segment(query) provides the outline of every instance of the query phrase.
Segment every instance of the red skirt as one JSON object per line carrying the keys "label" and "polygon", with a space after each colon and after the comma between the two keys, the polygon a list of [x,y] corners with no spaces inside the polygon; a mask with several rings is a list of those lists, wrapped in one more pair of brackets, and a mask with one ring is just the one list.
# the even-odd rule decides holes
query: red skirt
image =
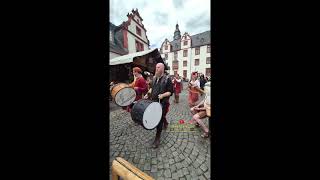
{"label": "red skirt", "polygon": [[181,85],[180,84],[176,84],[175,87],[175,93],[177,94],[181,93]]}
{"label": "red skirt", "polygon": [[195,105],[195,104],[199,99],[199,94],[194,92],[189,91],[189,98],[188,96],[189,105],[193,105],[191,106]]}

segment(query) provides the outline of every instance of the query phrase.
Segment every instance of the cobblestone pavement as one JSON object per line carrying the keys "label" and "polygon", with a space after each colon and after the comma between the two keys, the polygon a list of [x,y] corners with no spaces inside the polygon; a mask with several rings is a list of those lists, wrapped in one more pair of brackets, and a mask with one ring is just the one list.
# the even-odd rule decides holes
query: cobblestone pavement
{"label": "cobblestone pavement", "polygon": [[[115,157],[121,157],[128,161],[141,170],[158,180],[171,179],[184,179],[188,180],[205,179],[211,179],[210,174],[210,138],[205,139],[201,137],[202,131],[200,128],[194,128],[195,131],[186,132],[162,131],[160,144],[159,148],[155,149],[149,148],[155,137],[156,130],[146,130],[141,126],[133,122],[129,113],[119,108],[117,108],[110,102],[110,125],[109,138],[110,155],[109,169],[111,174],[111,164]],[[169,129],[181,119],[182,119],[188,122],[192,116],[189,110],[187,99],[186,83],[184,83],[184,89],[180,95],[180,102],[177,104],[173,103],[173,97],[170,98],[170,110],[166,117],[170,122]],[[208,119],[205,119],[205,124],[208,125]]]}

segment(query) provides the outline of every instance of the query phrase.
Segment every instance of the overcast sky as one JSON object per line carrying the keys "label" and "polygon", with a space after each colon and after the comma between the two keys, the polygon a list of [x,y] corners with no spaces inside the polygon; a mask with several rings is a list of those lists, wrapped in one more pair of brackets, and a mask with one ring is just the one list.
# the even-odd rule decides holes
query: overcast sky
{"label": "overcast sky", "polygon": [[117,26],[121,24],[122,22],[127,20],[127,13],[137,8],[141,17],[144,18],[142,22],[147,31],[147,36],[150,42],[150,48],[160,48],[161,44],[167,37],[169,41],[172,41],[175,29],[175,26],[178,21],[180,31],[182,36],[186,31],[191,35],[197,34],[205,31],[210,30],[210,0],[110,0],[110,21]]}

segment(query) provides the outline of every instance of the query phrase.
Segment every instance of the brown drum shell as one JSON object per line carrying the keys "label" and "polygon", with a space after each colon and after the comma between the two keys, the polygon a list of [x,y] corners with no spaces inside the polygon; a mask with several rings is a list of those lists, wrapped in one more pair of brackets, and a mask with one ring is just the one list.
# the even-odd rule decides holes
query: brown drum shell
{"label": "brown drum shell", "polygon": [[[118,92],[119,92],[125,88],[127,88],[134,89],[132,88],[127,84],[123,83],[121,83],[114,85],[111,89],[111,95],[114,101],[115,101],[115,98]],[[120,106],[116,101],[115,103]]]}
{"label": "brown drum shell", "polygon": [[114,85],[111,90],[111,95],[114,99],[116,95],[121,89],[125,88],[129,88],[129,85],[128,85],[124,83],[121,83]]}

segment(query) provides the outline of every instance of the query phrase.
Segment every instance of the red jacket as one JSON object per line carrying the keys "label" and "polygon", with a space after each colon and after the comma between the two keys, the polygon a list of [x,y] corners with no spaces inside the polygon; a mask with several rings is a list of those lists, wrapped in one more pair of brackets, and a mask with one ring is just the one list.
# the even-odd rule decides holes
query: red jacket
{"label": "red jacket", "polygon": [[147,93],[148,89],[147,83],[146,80],[142,77],[138,77],[140,78],[137,78],[135,82],[133,87],[137,87],[138,89],[136,91],[137,95],[135,101],[140,100],[138,99],[142,99],[142,94],[145,95]]}
{"label": "red jacket", "polygon": [[178,93],[176,94],[181,93],[182,86],[182,82],[180,78],[180,82],[177,82],[175,78],[173,78],[173,81],[175,93]]}

